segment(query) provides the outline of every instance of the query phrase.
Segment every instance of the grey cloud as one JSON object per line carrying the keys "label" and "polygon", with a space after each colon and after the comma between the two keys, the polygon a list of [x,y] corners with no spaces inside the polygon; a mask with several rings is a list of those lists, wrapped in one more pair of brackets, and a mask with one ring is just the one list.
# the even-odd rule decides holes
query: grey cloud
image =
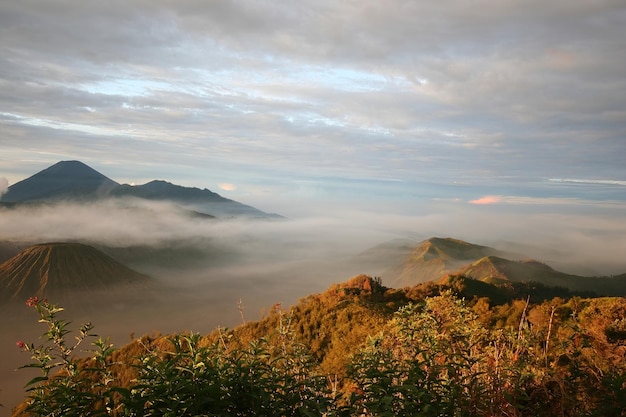
{"label": "grey cloud", "polygon": [[[277,4],[248,1],[220,2],[188,1],[85,3],[69,1],[51,3],[36,1],[0,4],[2,62],[0,75],[5,84],[1,94],[6,147],[61,155],[82,155],[110,160],[149,152],[152,164],[169,161],[177,166],[215,166],[227,170],[312,178],[319,172],[332,176],[408,179],[421,176],[447,178],[523,175],[530,168],[539,176],[565,177],[577,170],[583,177],[599,172],[604,177],[620,180],[626,175],[623,164],[624,105],[623,44],[626,13],[620,1],[584,2],[455,2],[326,2]],[[128,152],[106,157],[105,143]],[[25,146],[19,139],[37,131]]]}

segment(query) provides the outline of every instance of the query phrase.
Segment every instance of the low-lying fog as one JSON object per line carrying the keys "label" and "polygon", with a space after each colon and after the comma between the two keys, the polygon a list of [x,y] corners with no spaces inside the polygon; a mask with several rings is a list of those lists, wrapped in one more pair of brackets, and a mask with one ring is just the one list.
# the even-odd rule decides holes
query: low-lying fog
{"label": "low-lying fog", "polygon": [[[421,215],[380,214],[363,211],[339,211],[329,206],[327,216],[280,220],[242,219],[215,220],[191,216],[177,205],[134,200],[112,200],[95,204],[64,204],[0,210],[0,241],[23,245],[59,241],[77,241],[94,246],[126,265],[155,279],[159,285],[125,294],[86,294],[64,301],[66,316],[78,326],[83,321],[92,321],[99,336],[110,336],[117,347],[142,334],[157,332],[168,333],[186,330],[207,333],[218,326],[233,327],[245,321],[258,320],[275,302],[287,307],[308,294],[324,291],[330,284],[340,282],[360,273],[379,275],[391,265],[365,264],[358,254],[374,246],[396,238],[412,239],[417,244],[430,236],[450,237],[517,252],[544,262],[562,271],[587,275],[611,275],[625,272],[626,226],[618,209],[606,208],[599,213],[593,210],[532,211],[512,208],[505,212],[500,209],[467,205],[421,208]],[[24,397],[23,386],[31,373],[13,370],[30,359],[15,346],[16,340],[35,341],[43,328],[25,305],[12,308],[0,306],[3,319],[0,325],[0,404],[0,415],[9,415],[10,409]]]}

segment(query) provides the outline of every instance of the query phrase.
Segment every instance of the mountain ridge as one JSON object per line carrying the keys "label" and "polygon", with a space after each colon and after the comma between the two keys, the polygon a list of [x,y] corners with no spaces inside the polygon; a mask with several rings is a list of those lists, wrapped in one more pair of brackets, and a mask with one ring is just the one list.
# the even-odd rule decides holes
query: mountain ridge
{"label": "mountain ridge", "polygon": [[381,276],[392,288],[405,288],[429,282],[444,283],[451,276],[457,276],[498,286],[513,283],[535,283],[550,287],[566,288],[571,291],[600,296],[626,296],[626,274],[610,276],[584,276],[559,271],[540,261],[487,246],[479,245],[452,238],[431,237],[411,247],[409,240],[395,240],[367,250],[361,255],[368,254],[375,257],[385,255],[390,261]]}
{"label": "mountain ridge", "polygon": [[98,199],[131,197],[154,201],[170,201],[181,205],[188,210],[216,217],[237,217],[282,218],[282,216],[272,213],[267,213],[248,205],[224,197],[206,188],[187,187],[174,184],[164,180],[153,180],[141,185],[120,184],[79,161],[72,160],[59,162],[19,182],[8,187],[7,192],[0,197],[2,205],[13,208],[20,205],[56,202],[64,200],[75,201],[98,201]]}
{"label": "mountain ridge", "polygon": [[496,256],[487,256],[476,261],[459,270],[458,274],[472,279],[489,283],[520,282],[536,282],[553,287],[563,287],[575,291],[592,292],[600,296],[619,295],[626,296],[626,274],[609,277],[605,276],[591,277],[565,273],[554,269],[546,264],[533,259],[525,259],[514,261]]}
{"label": "mountain ridge", "polygon": [[148,199],[160,199],[165,194],[169,195],[172,200],[183,200],[187,201],[194,200],[198,200],[213,199],[220,202],[233,201],[222,196],[205,188],[201,189],[196,187],[189,187],[179,186],[164,180],[153,180],[141,185],[136,185],[122,184],[112,191],[112,195],[119,196],[130,195],[136,197]]}
{"label": "mountain ridge", "polygon": [[505,254],[501,251],[490,247],[474,244],[453,238],[432,237],[421,242],[405,255],[403,262],[388,269],[383,275],[390,281],[390,285],[397,287],[410,286],[420,283],[439,279],[443,275],[454,272],[468,263],[489,255]]}

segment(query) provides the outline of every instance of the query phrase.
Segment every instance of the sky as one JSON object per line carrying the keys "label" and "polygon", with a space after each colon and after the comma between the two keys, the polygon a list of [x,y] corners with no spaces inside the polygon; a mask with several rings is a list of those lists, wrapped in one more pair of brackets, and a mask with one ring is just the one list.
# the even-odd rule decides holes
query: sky
{"label": "sky", "polygon": [[621,0],[504,0],[386,1],[132,0],[98,2],[81,0],[0,1],[0,191],[61,160],[80,160],[119,183],[140,184],[156,179],[202,188],[265,210],[295,217],[357,208],[410,215],[448,209],[457,211],[486,206],[523,213],[535,210],[625,213],[626,197],[626,4]]}

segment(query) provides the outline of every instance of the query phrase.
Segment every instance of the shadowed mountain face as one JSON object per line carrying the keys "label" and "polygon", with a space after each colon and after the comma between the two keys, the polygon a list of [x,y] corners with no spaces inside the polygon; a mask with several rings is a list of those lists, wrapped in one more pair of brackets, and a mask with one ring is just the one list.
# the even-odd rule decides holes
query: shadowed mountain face
{"label": "shadowed mountain face", "polygon": [[155,200],[168,199],[175,201],[185,201],[189,202],[196,201],[209,201],[224,202],[233,201],[223,197],[218,194],[206,189],[203,190],[195,187],[181,187],[166,181],[158,180],[154,180],[143,185],[133,186],[126,184],[122,185],[114,190],[112,194],[116,196],[124,196],[128,195],[140,198]]}
{"label": "shadowed mountain face", "polygon": [[133,186],[126,184],[121,185],[103,175],[81,162],[77,161],[62,161],[32,176],[9,187],[6,193],[0,197],[0,202],[8,206],[12,206],[22,203],[41,203],[54,202],[62,200],[75,201],[96,201],[101,198],[122,197],[132,197],[145,200],[174,202],[182,207],[199,215],[227,217],[239,216],[265,218],[279,218],[279,215],[266,213],[253,207],[223,197],[207,189],[180,186],[161,180],[154,180],[143,185]]}
{"label": "shadowed mountain face", "polygon": [[24,300],[31,296],[46,297],[53,295],[62,294],[75,290],[99,291],[115,288],[122,284],[132,284],[148,282],[148,277],[130,269],[94,248],[86,245],[74,243],[46,243],[32,246],[0,265],[0,300]]}
{"label": "shadowed mountain face", "polygon": [[7,191],[2,197],[2,202],[12,203],[37,201],[56,200],[67,198],[76,199],[82,199],[106,196],[115,188],[119,186],[119,184],[96,171],[79,161],[62,161],[34,175],[9,187]]}
{"label": "shadowed mountain face", "polygon": [[218,194],[206,189],[201,189],[194,187],[185,187],[173,184],[169,182],[161,180],[154,180],[143,185],[131,186],[127,184],[121,185],[110,192],[112,196],[121,197],[127,196],[156,201],[171,201],[179,204],[189,210],[201,213],[209,213],[214,216],[221,217],[241,216],[256,217],[281,217],[274,214],[265,213],[253,207],[225,198]]}
{"label": "shadowed mountain face", "polygon": [[403,262],[387,271],[384,276],[392,287],[412,286],[424,282],[437,280],[443,275],[454,272],[468,263],[475,261],[485,256],[503,254],[494,248],[468,243],[458,239],[433,237],[422,242],[405,257]]}

